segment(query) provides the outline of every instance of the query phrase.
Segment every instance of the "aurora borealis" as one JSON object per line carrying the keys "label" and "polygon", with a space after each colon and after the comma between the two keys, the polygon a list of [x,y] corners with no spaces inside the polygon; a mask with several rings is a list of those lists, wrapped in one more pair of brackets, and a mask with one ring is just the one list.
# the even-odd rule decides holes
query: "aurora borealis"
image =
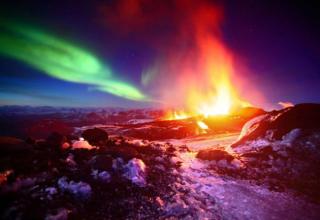
{"label": "aurora borealis", "polygon": [[0,34],[0,53],[2,54],[24,62],[50,76],[62,80],[77,83],[81,83],[90,85],[97,90],[110,93],[114,95],[133,100],[146,100],[146,96],[133,86],[124,82],[115,80],[112,74],[112,70],[102,65],[98,59],[94,55],[63,40],[27,26],[10,23],[1,26],[8,31]]}
{"label": "aurora borealis", "polygon": [[[268,1],[234,1],[196,0],[150,1],[143,0],[73,1],[48,1],[33,0],[29,1],[8,1],[3,3],[0,10],[0,105],[44,105],[67,106],[113,106],[136,107],[157,107],[163,103],[179,104],[184,103],[185,85],[193,84],[197,93],[209,94],[206,75],[203,70],[203,66],[215,65],[217,51],[206,40],[211,34],[218,35],[218,40],[232,57],[234,74],[233,83],[240,88],[238,92],[240,97],[266,109],[276,108],[278,102],[319,102],[320,66],[319,23],[318,14],[313,5],[288,2]],[[216,81],[213,76],[211,85]],[[195,9],[204,10],[199,12]]]}

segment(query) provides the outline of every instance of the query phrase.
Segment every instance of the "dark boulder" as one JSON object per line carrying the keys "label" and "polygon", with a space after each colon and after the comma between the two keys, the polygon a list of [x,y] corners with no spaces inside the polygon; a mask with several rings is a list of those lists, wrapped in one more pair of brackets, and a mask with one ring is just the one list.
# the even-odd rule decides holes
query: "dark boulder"
{"label": "dark boulder", "polygon": [[197,158],[204,160],[207,160],[211,161],[213,160],[217,161],[221,160],[225,160],[229,162],[233,160],[234,158],[234,157],[225,151],[221,150],[214,150],[208,149],[210,150],[200,150],[197,155]]}
{"label": "dark boulder", "polygon": [[108,133],[101,129],[97,128],[95,128],[86,130],[82,133],[82,137],[86,140],[92,145],[101,145],[105,144],[108,140]]}
{"label": "dark boulder", "polygon": [[112,165],[113,159],[111,156],[107,155],[95,155],[89,162],[90,164],[93,169],[102,170],[110,170],[112,169]]}
{"label": "dark boulder", "polygon": [[320,104],[299,104],[295,106],[290,108],[289,108],[280,115],[273,121],[272,121],[268,127],[270,129],[277,129],[277,131],[274,135],[274,138],[279,139],[284,135],[296,128],[305,129],[320,129]]}
{"label": "dark boulder", "polygon": [[67,138],[63,135],[57,132],[53,132],[51,135],[50,134],[46,140],[47,144],[50,146],[54,147],[59,148],[66,142],[67,142]]}
{"label": "dark boulder", "polygon": [[140,156],[139,152],[133,147],[125,146],[116,146],[108,148],[108,149],[107,153],[111,155],[114,159],[115,158],[119,157],[127,161],[134,158],[139,158]]}

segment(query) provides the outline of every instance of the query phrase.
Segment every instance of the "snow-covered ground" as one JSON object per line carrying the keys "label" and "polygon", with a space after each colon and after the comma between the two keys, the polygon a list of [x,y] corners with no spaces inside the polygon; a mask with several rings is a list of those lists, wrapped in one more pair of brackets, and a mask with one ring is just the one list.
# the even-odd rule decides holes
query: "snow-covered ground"
{"label": "snow-covered ground", "polygon": [[206,134],[184,139],[174,139],[167,141],[175,145],[185,145],[190,149],[194,151],[197,151],[214,147],[223,146],[221,147],[226,146],[234,142],[238,138],[239,134],[240,133],[229,133],[225,134]]}
{"label": "snow-covered ground", "polygon": [[175,145],[183,143],[191,148],[194,152],[183,152],[177,155],[176,161],[180,161],[182,166],[179,171],[181,176],[181,180],[175,184],[176,192],[176,204],[167,204],[167,210],[169,214],[176,213],[177,216],[181,216],[181,212],[185,212],[184,218],[211,219],[221,218],[224,219],[260,219],[317,219],[319,215],[320,206],[308,202],[302,198],[294,196],[291,192],[279,192],[271,191],[265,186],[258,186],[248,181],[236,179],[230,177],[222,176],[207,168],[212,162],[203,161],[195,158],[196,153],[199,149],[221,147],[226,147],[234,141],[237,135],[231,135],[219,136],[208,141],[208,138],[200,139],[191,139],[175,141],[170,141]]}

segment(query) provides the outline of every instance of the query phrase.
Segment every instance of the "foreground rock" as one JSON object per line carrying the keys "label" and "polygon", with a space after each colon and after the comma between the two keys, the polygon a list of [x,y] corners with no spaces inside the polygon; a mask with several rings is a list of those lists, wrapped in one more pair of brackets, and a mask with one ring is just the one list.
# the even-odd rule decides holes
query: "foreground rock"
{"label": "foreground rock", "polygon": [[271,139],[276,140],[281,140],[284,135],[297,128],[301,129],[305,132],[319,130],[320,128],[320,104],[299,104],[295,106],[283,109],[284,110],[270,112],[270,113],[262,115],[252,120],[246,124],[242,132],[241,137],[237,143],[233,144],[234,147],[240,144],[244,143],[249,140],[253,140],[259,138],[269,135]]}
{"label": "foreground rock", "polygon": [[12,137],[0,137],[0,157],[3,156],[10,154],[14,155],[17,154],[22,154],[30,150],[31,148],[31,146],[29,145],[24,141],[20,139]]}
{"label": "foreground rock", "polygon": [[[177,180],[176,164],[167,162],[174,156],[174,150],[170,144],[158,144],[133,140],[121,137],[115,137],[105,142],[106,138],[100,139],[94,136],[95,144],[100,143],[94,148],[66,148],[62,149],[57,146],[66,141],[71,142],[71,140],[65,140],[65,136],[55,133],[44,141],[35,141],[29,148],[29,154],[17,157],[2,155],[0,171],[0,194],[1,202],[0,213],[1,219],[135,219],[157,219],[165,216],[170,217],[172,212],[166,212],[165,205],[174,192],[173,183]],[[9,139],[3,140],[3,143],[11,143],[15,146],[25,146],[23,140]],[[17,148],[14,152],[22,150]]]}
{"label": "foreground rock", "polygon": [[92,145],[98,145],[105,144],[108,140],[108,133],[103,130],[98,128],[95,128],[86,130],[82,133],[82,137],[86,140]]}
{"label": "foreground rock", "polygon": [[230,162],[235,158],[224,150],[202,150],[197,154],[197,158],[204,160],[214,161],[225,160],[229,162]]}
{"label": "foreground rock", "polygon": [[[235,143],[230,148],[241,162],[240,169],[227,173],[236,177],[254,180],[260,184],[267,184],[274,190],[280,190],[292,189],[301,194],[306,195],[311,199],[315,201],[320,202],[320,137],[320,105],[316,104],[303,104],[277,111],[271,112],[253,119],[246,124],[243,129],[239,140]],[[219,169],[224,173],[227,171]]]}

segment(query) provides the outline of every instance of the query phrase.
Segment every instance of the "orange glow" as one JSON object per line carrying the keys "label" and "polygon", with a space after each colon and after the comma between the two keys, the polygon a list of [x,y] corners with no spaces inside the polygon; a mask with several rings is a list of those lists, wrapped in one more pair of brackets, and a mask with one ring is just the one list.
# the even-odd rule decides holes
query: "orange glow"
{"label": "orange glow", "polygon": [[[243,107],[252,105],[240,97],[238,85],[242,84],[242,78],[236,73],[233,54],[224,44],[221,38],[219,27],[221,15],[221,9],[213,7],[209,8],[204,6],[191,11],[190,22],[194,30],[193,34],[194,46],[188,53],[181,55],[182,58],[177,61],[176,56],[176,52],[172,50],[172,56],[168,60],[172,60],[169,64],[171,72],[177,72],[177,80],[173,80],[176,84],[163,90],[167,95],[165,99],[172,106],[178,105],[180,112],[183,110],[184,114],[190,116],[197,116],[206,117],[218,115],[228,115],[233,111]],[[177,116],[173,119],[179,119]],[[170,85],[170,82],[166,82]]]}
{"label": "orange glow", "polygon": [[[174,120],[184,119],[189,117],[200,116],[206,118],[210,116],[221,115],[226,115],[230,114],[232,110],[238,109],[244,107],[252,106],[248,101],[244,101],[240,99],[237,93],[236,88],[232,83],[231,78],[233,71],[233,66],[231,56],[220,42],[215,42],[211,49],[204,48],[206,56],[204,56],[201,71],[204,75],[206,80],[202,83],[195,83],[189,82],[187,88],[185,88],[186,94],[183,110],[176,111],[167,113],[165,118],[168,120]],[[200,88],[202,84],[204,88]]]}
{"label": "orange glow", "polygon": [[162,119],[165,120],[179,120],[186,119],[192,117],[192,116],[188,114],[183,111],[167,111],[165,115]]}
{"label": "orange glow", "polygon": [[197,125],[203,130],[207,130],[210,128],[202,121],[197,121]]}
{"label": "orange glow", "polygon": [[[169,119],[183,119],[195,116],[207,117],[215,115],[225,115],[249,104],[242,99],[247,99],[255,103],[262,103],[262,98],[250,79],[250,71],[239,55],[231,52],[223,40],[221,25],[224,17],[223,5],[219,1],[193,0],[152,1],[142,0],[118,0],[113,7],[106,7],[102,9],[106,24],[115,32],[123,36],[140,40],[154,52],[155,58],[149,65],[144,65],[141,74],[141,83],[147,91],[151,91],[153,101],[155,101],[155,105],[162,104],[164,109],[175,109],[179,111],[169,111],[164,118]],[[165,27],[165,33],[160,35],[155,27]]]}

